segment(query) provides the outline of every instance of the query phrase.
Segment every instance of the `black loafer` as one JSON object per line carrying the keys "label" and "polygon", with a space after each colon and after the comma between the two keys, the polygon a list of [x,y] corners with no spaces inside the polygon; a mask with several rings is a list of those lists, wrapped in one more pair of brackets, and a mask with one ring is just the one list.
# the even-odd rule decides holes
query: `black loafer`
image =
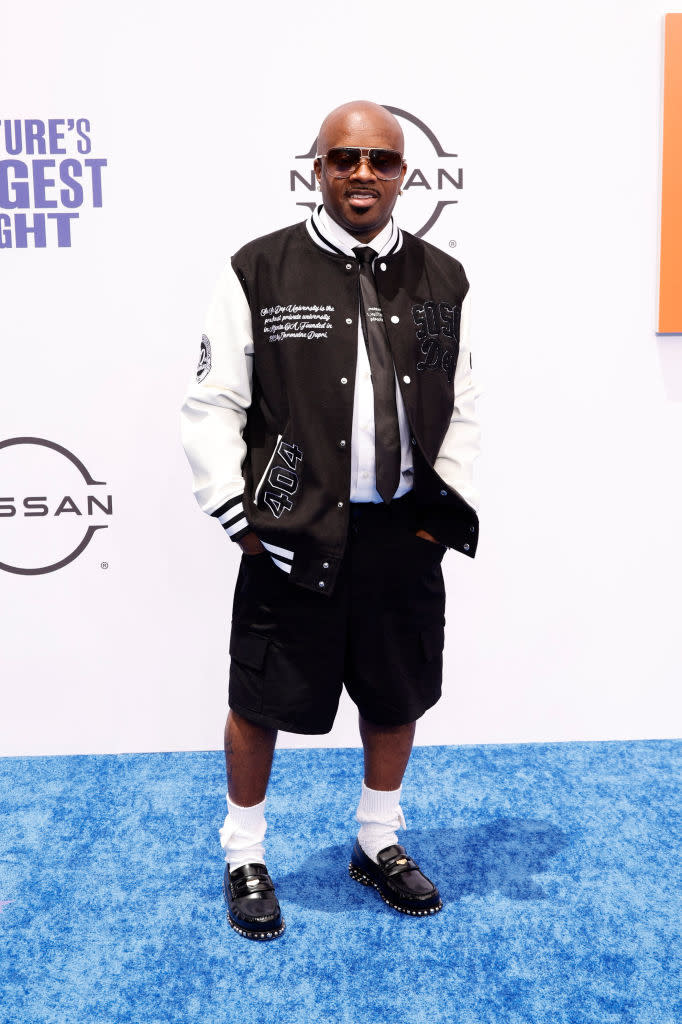
{"label": "black loafer", "polygon": [[350,877],[366,886],[374,886],[387,904],[400,912],[413,916],[427,916],[442,910],[442,902],[437,888],[420,870],[415,862],[407,855],[403,846],[399,844],[391,845],[377,853],[378,865],[366,855],[356,840],[352,853],[349,868]]}
{"label": "black loafer", "polygon": [[272,881],[263,862],[243,865],[231,871],[228,863],[226,864],[223,883],[223,893],[227,906],[228,920],[233,929],[243,936],[251,939],[264,940],[274,939],[283,933],[285,926]]}

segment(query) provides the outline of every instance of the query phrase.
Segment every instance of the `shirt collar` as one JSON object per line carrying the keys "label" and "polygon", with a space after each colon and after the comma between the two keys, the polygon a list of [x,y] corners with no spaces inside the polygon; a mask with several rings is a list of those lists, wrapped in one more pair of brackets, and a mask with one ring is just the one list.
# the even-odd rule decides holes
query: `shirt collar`
{"label": "shirt collar", "polygon": [[[332,219],[321,204],[312,213],[305,224],[308,232],[315,244],[327,251],[355,258],[353,248],[366,244],[355,238]],[[402,233],[392,219],[369,244],[371,248],[375,250],[379,256],[387,256],[398,250],[402,244]]]}

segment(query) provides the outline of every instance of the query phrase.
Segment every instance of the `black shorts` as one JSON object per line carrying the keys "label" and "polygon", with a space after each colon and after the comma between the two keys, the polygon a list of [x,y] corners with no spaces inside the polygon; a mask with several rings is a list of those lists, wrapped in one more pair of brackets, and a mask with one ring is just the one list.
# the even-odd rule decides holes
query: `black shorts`
{"label": "black shorts", "polygon": [[267,552],[242,556],[234,597],[230,645],[229,706],[252,722],[297,733],[320,734],[331,731],[343,685],[365,719],[380,725],[403,725],[417,719],[441,697],[445,594],[440,564],[446,547],[415,535],[418,527],[413,492],[388,504],[351,504],[348,541],[333,593],[326,597],[292,583],[286,573],[275,565]]}

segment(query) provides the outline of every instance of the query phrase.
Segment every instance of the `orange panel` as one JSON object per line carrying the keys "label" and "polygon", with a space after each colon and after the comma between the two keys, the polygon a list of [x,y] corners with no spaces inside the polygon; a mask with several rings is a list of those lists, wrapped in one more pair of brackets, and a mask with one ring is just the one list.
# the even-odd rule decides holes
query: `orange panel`
{"label": "orange panel", "polygon": [[682,14],[666,14],[665,19],[664,111],[663,118],[661,238],[659,308],[659,320],[658,331],[662,333],[682,333]]}

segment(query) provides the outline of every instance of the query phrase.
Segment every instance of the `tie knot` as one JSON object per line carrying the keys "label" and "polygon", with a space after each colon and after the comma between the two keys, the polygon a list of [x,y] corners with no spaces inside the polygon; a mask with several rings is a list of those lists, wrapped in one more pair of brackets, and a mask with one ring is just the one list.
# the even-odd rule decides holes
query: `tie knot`
{"label": "tie knot", "polygon": [[358,261],[362,264],[369,265],[377,255],[376,251],[367,245],[366,247],[361,247],[353,248],[353,251]]}

